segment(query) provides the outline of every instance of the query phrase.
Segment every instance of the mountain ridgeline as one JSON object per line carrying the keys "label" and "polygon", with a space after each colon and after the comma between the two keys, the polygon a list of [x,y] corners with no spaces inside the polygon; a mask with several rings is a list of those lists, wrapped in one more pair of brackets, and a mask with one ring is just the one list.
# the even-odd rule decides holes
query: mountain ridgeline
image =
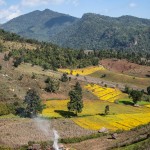
{"label": "mountain ridgeline", "polygon": [[16,33],[24,37],[40,40],[38,41],[51,41],[51,40],[55,35],[59,33],[65,28],[77,20],[77,18],[67,15],[51,11],[52,10],[45,9],[47,10],[41,11],[37,10],[27,14],[23,15],[11,20],[8,22],[2,25],[2,28],[5,30]]}
{"label": "mountain ridgeline", "polygon": [[116,18],[90,13],[84,14],[81,19],[76,18],[68,15],[61,14],[47,9],[43,11],[35,11],[25,15],[16,18],[2,25],[2,28],[8,31],[14,32],[20,35],[25,37],[37,39],[37,40],[51,42],[60,46],[64,47],[68,47],[76,49],[90,49],[105,50],[103,49],[112,50],[118,50],[137,51],[150,52],[150,19],[144,19],[131,16],[124,16]]}

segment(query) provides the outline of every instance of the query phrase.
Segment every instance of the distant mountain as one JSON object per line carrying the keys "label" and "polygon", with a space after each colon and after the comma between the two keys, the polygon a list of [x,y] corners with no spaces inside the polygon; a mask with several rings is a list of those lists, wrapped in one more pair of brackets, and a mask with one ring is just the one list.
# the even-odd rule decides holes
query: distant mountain
{"label": "distant mountain", "polygon": [[2,27],[6,30],[17,33],[25,37],[34,38],[41,41],[45,41],[52,42],[59,45],[63,47],[68,47],[78,49],[110,49],[123,50],[150,51],[150,19],[144,19],[131,16],[123,16],[118,18],[105,16],[91,13],[84,14],[81,19],[76,18],[68,15],[61,14],[47,9],[43,11],[35,11],[25,15],[16,18],[2,25]]}
{"label": "distant mountain", "polygon": [[55,35],[64,29],[64,28],[73,23],[78,19],[74,17],[68,15],[55,12],[48,9],[43,10],[45,11],[41,11],[37,10],[32,12],[18,17],[13,19],[6,23],[2,25],[2,27],[4,30],[16,33],[24,37],[36,39],[40,41],[48,41],[52,39]]}
{"label": "distant mountain", "polygon": [[130,49],[142,51],[141,50],[150,52],[150,20],[146,19],[142,19],[130,16],[124,16],[116,18],[99,15],[90,13],[86,14],[84,14],[83,17],[72,25],[67,28],[63,31],[57,34],[53,40],[53,42],[65,47],[88,49],[114,49],[123,50],[127,49],[132,50]]}

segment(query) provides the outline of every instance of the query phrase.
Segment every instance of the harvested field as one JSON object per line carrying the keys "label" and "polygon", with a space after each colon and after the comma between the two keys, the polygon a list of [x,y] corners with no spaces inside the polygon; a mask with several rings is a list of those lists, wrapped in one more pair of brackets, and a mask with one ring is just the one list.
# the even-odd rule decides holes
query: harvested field
{"label": "harvested field", "polygon": [[[43,130],[42,127],[38,125],[37,121],[29,119],[23,119],[19,118],[21,119],[1,119],[0,122],[0,145],[14,146],[12,147],[14,147],[18,145],[23,145],[28,143],[28,141],[48,141],[53,140],[53,135],[52,130],[55,129],[57,130],[61,138],[75,137],[79,137],[84,135],[88,135],[96,132],[88,130],[87,130],[80,127],[73,123],[74,122],[68,119],[53,119],[45,122],[43,121],[39,124],[42,125],[43,125]],[[46,131],[45,128],[49,129],[48,130],[48,132],[44,132]],[[48,121],[48,126],[47,124]]]}
{"label": "harvested field", "polygon": [[101,60],[100,63],[108,70],[114,72],[122,73],[124,74],[133,76],[138,77],[146,77],[150,76],[150,66],[146,66],[140,65],[133,63],[130,62],[124,59],[123,60],[115,59],[103,59],[105,60]]}
{"label": "harvested field", "polygon": [[150,124],[143,127],[141,127],[141,128],[129,131],[126,131],[122,133],[118,134],[117,139],[115,140],[110,137],[112,136],[105,136],[95,139],[87,140],[79,143],[71,144],[66,145],[69,147],[75,148],[77,150],[112,150],[114,148],[118,148],[119,146],[123,146],[125,145],[134,143],[141,140],[146,139],[147,136],[150,132]]}

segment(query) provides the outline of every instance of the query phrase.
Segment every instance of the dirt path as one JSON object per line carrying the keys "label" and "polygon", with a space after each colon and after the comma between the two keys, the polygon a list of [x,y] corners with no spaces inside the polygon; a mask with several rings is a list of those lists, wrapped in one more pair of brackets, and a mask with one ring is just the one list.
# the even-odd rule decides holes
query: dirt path
{"label": "dirt path", "polygon": [[[78,77],[71,75],[67,75],[73,79],[75,79],[81,81],[87,82],[90,83],[99,84],[104,86],[105,84],[109,87],[116,87],[122,90],[124,90],[124,89],[126,85],[127,84],[120,83],[114,82],[116,81],[113,82],[104,80],[104,79],[97,78],[88,76],[78,76]],[[141,90],[142,90],[144,89],[142,88],[141,88],[131,84],[128,84],[130,88]],[[57,74],[57,75],[61,76],[62,74],[62,73],[54,71],[49,71],[55,75]],[[146,89],[143,90],[145,90],[146,92]]]}
{"label": "dirt path", "polygon": [[93,139],[81,142],[80,143],[70,144],[66,145],[69,147],[75,148],[77,150],[106,150],[111,149],[118,146],[122,146],[126,144],[130,144],[138,141],[141,139],[146,138],[149,133],[150,135],[150,125],[148,125],[146,126],[141,128],[137,130],[131,131],[127,131],[123,133],[121,133],[117,135],[117,139],[115,140],[110,138],[110,136],[100,137],[102,138]]}

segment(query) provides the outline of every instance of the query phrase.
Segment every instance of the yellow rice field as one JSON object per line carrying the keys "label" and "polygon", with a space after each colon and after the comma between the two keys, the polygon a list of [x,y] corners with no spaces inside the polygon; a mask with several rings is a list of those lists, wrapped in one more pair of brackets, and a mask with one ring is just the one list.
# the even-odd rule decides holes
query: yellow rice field
{"label": "yellow rice field", "polygon": [[104,127],[110,130],[130,130],[130,129],[140,125],[146,124],[150,122],[150,113],[136,113],[134,114],[120,114],[114,115],[102,116],[98,115],[85,117],[79,118],[74,118],[72,119],[75,123],[84,128],[94,130],[98,130]]}
{"label": "yellow rice field", "polygon": [[[113,103],[110,103],[106,101],[95,101],[85,100],[84,103],[84,107],[82,113],[81,113],[77,115],[81,117],[70,118],[78,125],[86,129],[94,130],[98,130],[103,127],[107,128],[111,130],[119,130],[117,129],[124,130],[128,130],[135,127],[140,125],[147,124],[150,120],[150,108],[144,106],[140,107],[135,107],[131,106],[121,105]],[[46,106],[41,115],[41,116],[46,117],[57,117],[55,118],[63,117],[60,112],[64,112],[66,113],[68,112],[67,108],[67,104],[69,100],[50,100],[45,102]],[[105,112],[104,111],[104,110],[106,105],[110,105],[110,114],[106,116],[105,116],[99,115]]]}
{"label": "yellow rice field", "polygon": [[145,106],[150,108],[150,105],[147,105]]}
{"label": "yellow rice field", "polygon": [[[144,108],[136,108],[128,107],[124,105],[118,105],[114,103],[110,103],[106,101],[106,102],[94,100],[95,101],[90,100],[86,100],[82,103],[84,104],[84,109],[83,107],[82,113],[78,114],[80,116],[91,115],[95,115],[100,113],[104,113],[105,106],[108,105],[110,106],[111,112],[112,113],[116,114],[123,113],[129,113],[127,114],[136,113],[142,113],[143,109]],[[50,100],[45,102],[46,106],[46,107],[43,111],[41,115],[44,117],[50,117],[54,118],[54,117],[58,118],[59,117],[64,117],[58,112],[63,111],[68,111],[67,108],[67,102],[68,104],[69,100]],[[150,109],[145,107],[145,110],[149,110]]]}
{"label": "yellow rice field", "polygon": [[102,87],[98,85],[94,84],[89,84],[85,86],[86,89],[91,92],[95,95],[101,100],[105,101],[114,102],[114,101],[119,99],[122,98],[126,97],[127,95],[122,93],[119,89],[113,88]]}
{"label": "yellow rice field", "polygon": [[80,69],[72,69],[74,70],[68,69],[58,69],[58,71],[65,73],[72,74],[73,75],[77,75],[77,74],[81,75],[85,76],[83,75],[88,75],[101,70],[105,70],[106,69],[102,66],[93,66],[95,67],[92,66],[90,67],[88,67]]}

